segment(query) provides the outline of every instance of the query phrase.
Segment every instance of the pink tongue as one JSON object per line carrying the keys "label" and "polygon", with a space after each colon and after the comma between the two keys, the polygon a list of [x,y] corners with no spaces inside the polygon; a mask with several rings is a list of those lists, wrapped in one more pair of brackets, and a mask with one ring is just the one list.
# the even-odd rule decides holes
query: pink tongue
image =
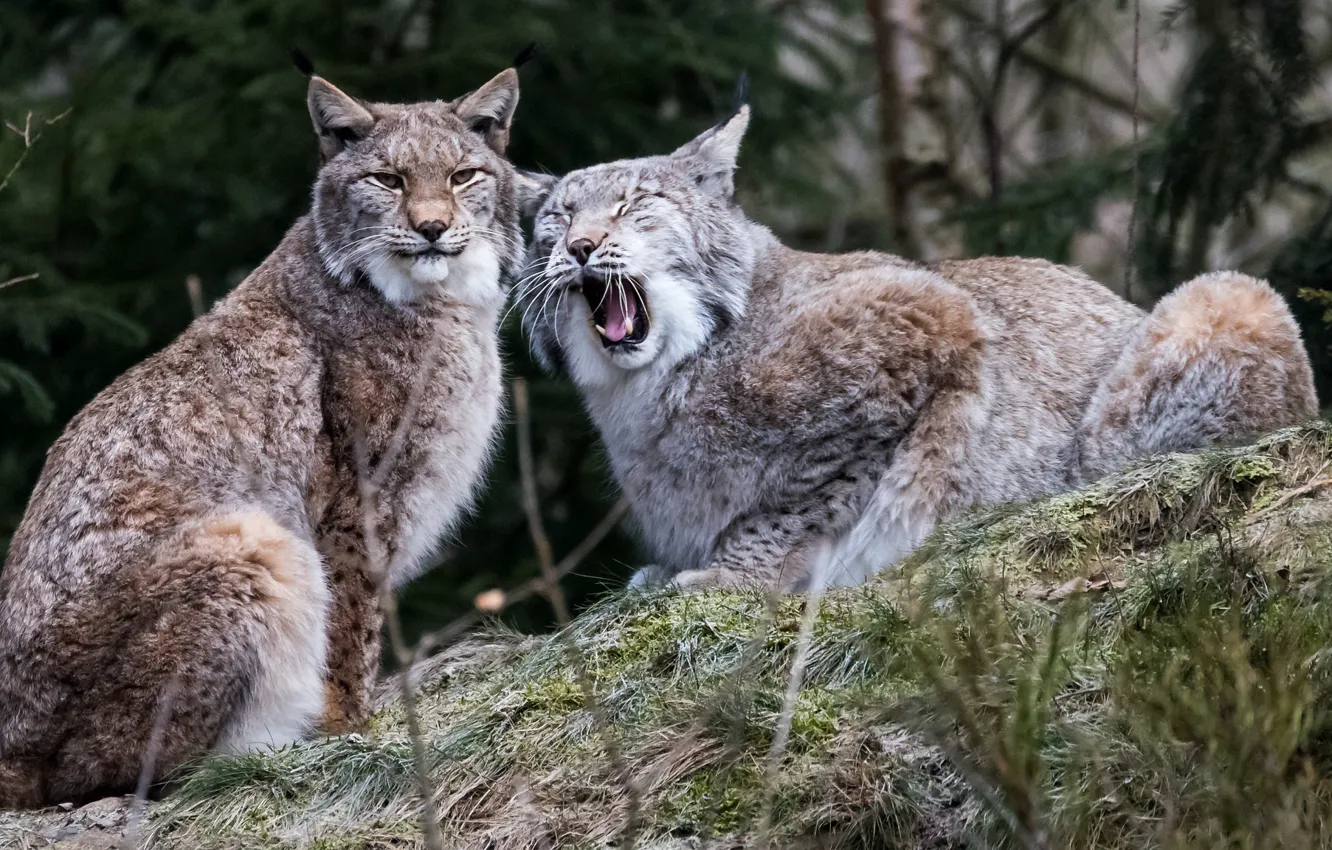
{"label": "pink tongue", "polygon": [[617,292],[612,289],[607,294],[605,337],[614,343],[622,340],[628,335],[627,322],[636,318],[637,304],[632,298],[626,298],[627,315]]}

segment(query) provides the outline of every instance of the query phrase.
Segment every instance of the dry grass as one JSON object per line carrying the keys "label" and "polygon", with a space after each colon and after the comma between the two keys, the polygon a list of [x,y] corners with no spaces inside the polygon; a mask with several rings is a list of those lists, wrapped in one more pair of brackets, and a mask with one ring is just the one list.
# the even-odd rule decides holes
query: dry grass
{"label": "dry grass", "polygon": [[[1328,845],[1329,672],[1332,493],[1315,483],[1332,457],[1332,426],[1320,424],[1273,435],[1252,446],[1157,459],[1077,493],[977,514],[939,530],[922,551],[872,586],[827,593],[816,616],[775,779],[768,764],[804,615],[804,600],[725,592],[617,596],[576,618],[562,637],[529,638],[501,632],[470,639],[421,665],[413,674],[428,777],[446,846],[520,848],[612,846],[632,823],[638,847],[756,847],[762,822],[773,847],[1109,846],[1310,847]],[[370,734],[325,740],[265,755],[210,759],[188,770],[181,788],[147,819],[148,840],[157,847],[420,847],[422,805],[405,713],[388,688]],[[569,665],[572,646],[582,661],[583,679]]]}

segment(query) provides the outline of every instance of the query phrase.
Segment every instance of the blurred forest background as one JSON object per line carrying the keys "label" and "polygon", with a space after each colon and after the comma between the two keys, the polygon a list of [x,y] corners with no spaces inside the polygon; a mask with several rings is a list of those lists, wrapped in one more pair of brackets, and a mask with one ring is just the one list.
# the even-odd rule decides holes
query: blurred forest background
{"label": "blurred forest background", "polygon": [[[531,40],[542,44],[538,59],[522,68],[522,95],[510,155],[518,165],[559,173],[597,161],[666,151],[704,129],[728,108],[738,74],[749,73],[755,116],[738,176],[746,209],[793,244],[827,252],[875,247],[922,259],[991,253],[1035,255],[1075,264],[1145,306],[1176,283],[1206,269],[1236,267],[1268,278],[1288,297],[1303,323],[1324,400],[1332,394],[1332,7],[1320,0],[627,0],[5,0],[0,10],[0,225],[0,553],[16,526],[47,449],[71,415],[123,370],[171,340],[192,318],[185,280],[197,275],[207,301],[221,297],[263,259],[305,208],[318,157],[304,103],[305,81],[287,58],[293,46],[313,57],[319,72],[354,94],[377,100],[451,99],[491,77]],[[408,632],[440,626],[470,607],[475,593],[524,581],[538,572],[522,511],[511,426],[478,513],[441,555],[441,566],[402,594]],[[511,374],[530,377],[541,507],[557,557],[582,539],[615,500],[597,443],[570,387],[539,375],[511,318],[505,332]],[[641,563],[628,532],[619,532],[589,558],[565,586],[577,607]],[[518,626],[539,629],[550,618],[545,602],[513,610]]]}

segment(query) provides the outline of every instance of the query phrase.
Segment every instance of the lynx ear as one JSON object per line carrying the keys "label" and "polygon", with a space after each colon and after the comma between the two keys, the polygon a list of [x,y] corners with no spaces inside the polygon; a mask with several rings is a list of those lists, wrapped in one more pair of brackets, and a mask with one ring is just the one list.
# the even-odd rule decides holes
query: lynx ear
{"label": "lynx ear", "polygon": [[709,129],[674,152],[670,155],[688,165],[697,183],[710,191],[729,197],[734,191],[733,176],[737,163],[741,141],[748,126],[750,113],[748,105],[741,105],[729,119]]}
{"label": "lynx ear", "polygon": [[308,85],[307,104],[316,132],[319,136],[321,153],[325,160],[335,155],[348,145],[365,137],[373,127],[375,119],[369,110],[358,100],[348,95],[319,76],[312,76]]}
{"label": "lynx ear", "polygon": [[511,123],[519,98],[518,74],[512,67],[501,72],[480,88],[459,100],[454,107],[455,114],[484,139],[490,147],[502,155],[508,142]]}
{"label": "lynx ear", "polygon": [[520,214],[529,217],[535,214],[544,202],[559,179],[555,176],[522,170],[516,170],[514,180],[515,192]]}

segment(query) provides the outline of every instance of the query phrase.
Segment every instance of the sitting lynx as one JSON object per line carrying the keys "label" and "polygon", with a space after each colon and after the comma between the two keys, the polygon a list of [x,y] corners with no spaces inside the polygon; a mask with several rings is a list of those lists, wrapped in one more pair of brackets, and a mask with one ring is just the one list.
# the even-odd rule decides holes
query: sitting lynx
{"label": "sitting lynx", "polygon": [[[161,713],[155,776],[208,749],[235,751],[296,741],[320,725],[329,732],[355,727],[368,716],[368,687],[377,669],[380,627],[375,569],[384,564],[391,586],[410,580],[468,503],[485,464],[502,400],[496,324],[505,295],[500,276],[515,272],[523,256],[513,168],[502,157],[519,91],[511,68],[459,101],[396,105],[364,103],[313,76],[308,99],[322,154],[311,214],[297,221],[272,255],[229,295],[167,348],[119,378],[76,416],[52,449],[0,576],[0,806],[35,806],[133,789]],[[376,493],[362,503],[361,457],[375,474]]]}
{"label": "sitting lynx", "polygon": [[547,367],[570,373],[608,450],[613,471],[660,566],[639,572],[636,583],[672,581],[679,586],[757,584],[795,589],[809,580],[811,552],[829,551],[830,582],[858,582],[910,552],[938,521],[971,506],[1049,493],[1116,469],[1136,456],[1232,440],[1311,417],[1317,412],[1310,366],[1291,315],[1268,285],[1236,273],[1210,274],[1184,284],[1147,315],[1075,270],[1036,260],[988,258],[925,266],[884,254],[819,255],[790,250],[745,215],[732,198],[734,169],[749,110],[745,109],[669,155],[610,163],[571,173],[557,183],[537,216],[536,247],[545,272],[519,296],[529,302],[525,323],[535,354]]}

